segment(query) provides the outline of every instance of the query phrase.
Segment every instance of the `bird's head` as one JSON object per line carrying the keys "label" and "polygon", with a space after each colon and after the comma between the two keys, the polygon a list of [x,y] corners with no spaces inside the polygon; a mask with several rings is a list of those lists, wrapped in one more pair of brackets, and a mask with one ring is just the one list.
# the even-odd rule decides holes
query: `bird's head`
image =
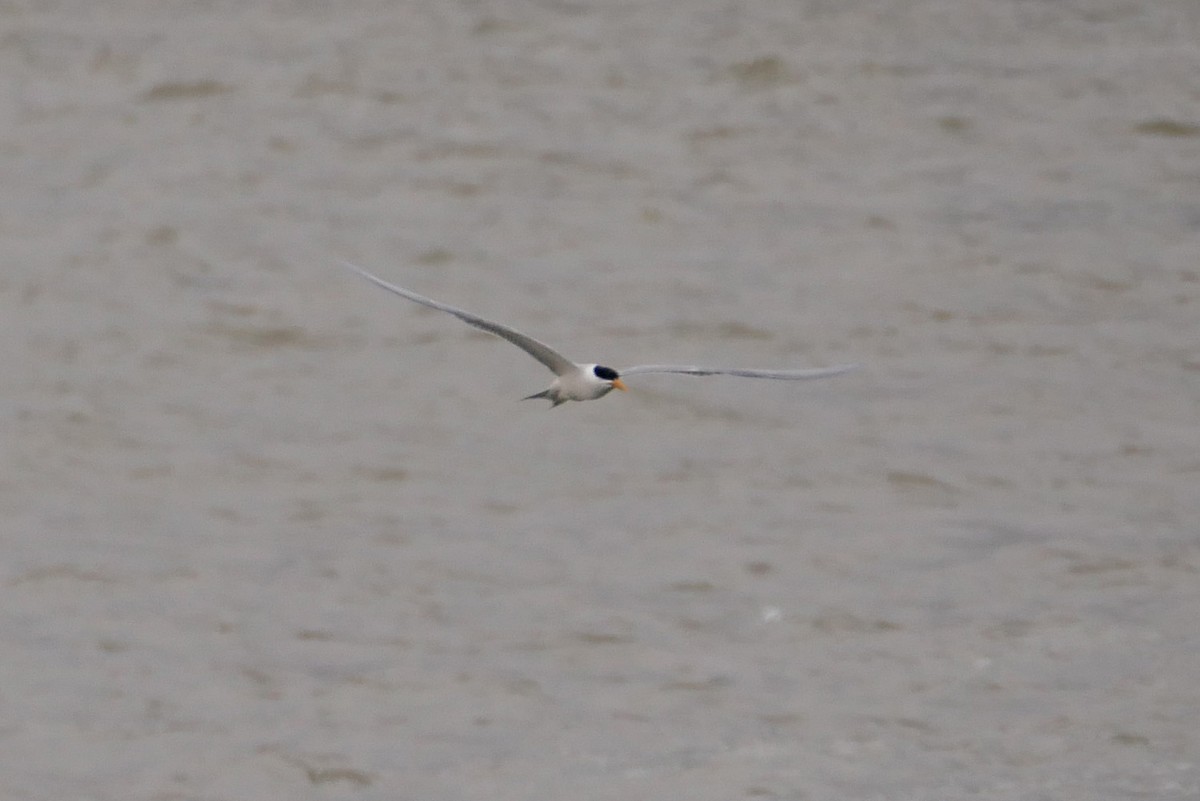
{"label": "bird's head", "polygon": [[627,391],[626,386],[621,380],[618,372],[611,368],[599,365],[595,365],[592,369],[593,374],[598,378],[609,383],[612,387],[623,391]]}

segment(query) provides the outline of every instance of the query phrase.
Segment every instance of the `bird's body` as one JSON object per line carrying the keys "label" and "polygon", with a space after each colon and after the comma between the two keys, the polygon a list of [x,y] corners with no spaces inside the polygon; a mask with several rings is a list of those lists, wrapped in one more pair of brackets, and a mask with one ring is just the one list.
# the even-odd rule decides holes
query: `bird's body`
{"label": "bird's body", "polygon": [[569,401],[583,401],[601,398],[614,389],[627,390],[621,376],[651,373],[668,373],[704,376],[719,375],[778,380],[800,380],[833,376],[855,369],[858,365],[843,365],[829,368],[778,370],[767,370],[740,368],[717,368],[682,365],[640,365],[618,371],[599,364],[575,363],[545,344],[512,328],[477,316],[469,312],[429,298],[385,281],[355,265],[343,261],[345,266],[378,286],[419,304],[451,314],[470,325],[503,338],[519,347],[550,369],[556,376],[549,388],[524,399],[549,399],[554,407]]}
{"label": "bird's body", "polygon": [[[614,371],[599,365],[578,365],[578,369],[556,377],[549,388],[533,395],[527,396],[524,400],[548,398],[552,403],[552,408],[568,401],[581,401],[599,399],[615,388],[625,391],[626,387]],[[607,379],[599,373],[607,370],[615,374]]]}

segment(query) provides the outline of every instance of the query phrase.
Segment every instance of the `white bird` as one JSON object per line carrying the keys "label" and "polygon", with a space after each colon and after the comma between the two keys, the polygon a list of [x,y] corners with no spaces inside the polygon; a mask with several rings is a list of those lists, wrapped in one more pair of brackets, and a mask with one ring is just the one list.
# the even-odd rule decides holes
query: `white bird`
{"label": "white bird", "polygon": [[601,398],[613,389],[628,390],[621,378],[631,375],[653,373],[670,373],[702,376],[719,375],[778,380],[798,380],[830,377],[856,369],[858,365],[841,365],[827,368],[770,370],[735,368],[720,368],[680,365],[639,365],[619,370],[593,363],[575,363],[545,344],[508,326],[482,318],[464,310],[423,296],[412,291],[390,283],[353,264],[343,261],[343,265],[380,287],[422,305],[451,314],[470,325],[498,336],[517,346],[551,370],[557,376],[548,388],[523,399],[549,399],[555,407],[567,401],[583,401]]}

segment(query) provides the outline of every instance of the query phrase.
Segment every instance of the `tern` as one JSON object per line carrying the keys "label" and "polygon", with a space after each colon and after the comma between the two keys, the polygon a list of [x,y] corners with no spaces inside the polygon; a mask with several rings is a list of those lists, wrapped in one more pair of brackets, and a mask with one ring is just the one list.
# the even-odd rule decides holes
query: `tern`
{"label": "tern", "polygon": [[568,401],[583,401],[599,399],[615,389],[627,391],[623,378],[633,375],[656,373],[667,373],[700,376],[723,375],[750,378],[794,381],[830,377],[856,369],[859,365],[851,364],[811,369],[765,369],[727,368],[660,364],[640,365],[618,370],[595,363],[576,363],[542,342],[513,328],[487,319],[388,282],[360,267],[348,262],[341,262],[344,266],[376,285],[411,301],[452,315],[472,326],[505,339],[523,350],[552,371],[556,377],[548,388],[522,399],[549,399],[552,409]]}

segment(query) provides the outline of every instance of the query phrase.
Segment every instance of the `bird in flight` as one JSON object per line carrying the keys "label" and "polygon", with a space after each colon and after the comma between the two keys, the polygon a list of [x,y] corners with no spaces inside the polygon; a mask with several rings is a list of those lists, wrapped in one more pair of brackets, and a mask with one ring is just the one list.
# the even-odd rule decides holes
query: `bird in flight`
{"label": "bird in flight", "polygon": [[568,401],[585,401],[601,398],[614,389],[627,391],[623,378],[635,375],[654,373],[668,373],[700,376],[725,375],[747,378],[783,380],[802,380],[835,376],[857,368],[854,364],[812,369],[771,369],[719,368],[683,365],[640,365],[618,370],[598,364],[573,362],[546,344],[510,327],[483,318],[445,303],[440,302],[388,282],[353,264],[343,261],[342,265],[378,286],[414,302],[452,315],[472,326],[505,339],[523,350],[552,371],[556,377],[548,388],[523,399],[549,399],[553,408]]}

